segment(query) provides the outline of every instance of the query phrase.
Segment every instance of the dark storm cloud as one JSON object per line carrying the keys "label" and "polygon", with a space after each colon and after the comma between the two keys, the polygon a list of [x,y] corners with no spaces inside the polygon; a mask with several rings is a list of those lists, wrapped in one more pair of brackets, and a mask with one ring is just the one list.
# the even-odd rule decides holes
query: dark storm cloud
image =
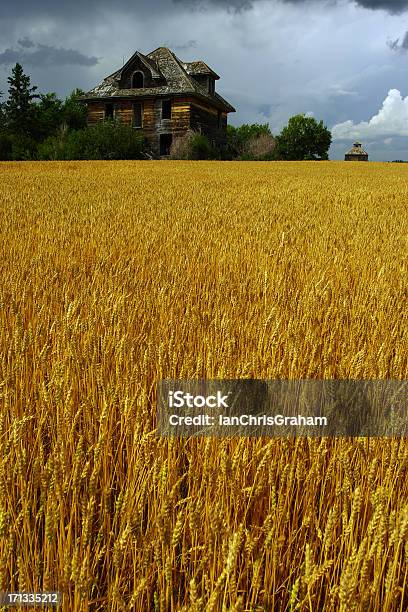
{"label": "dark storm cloud", "polygon": [[[111,0],[73,0],[58,2],[54,0],[38,0],[34,2],[30,0],[19,0],[17,14],[16,7],[11,3],[5,3],[1,10],[2,18],[9,18],[16,19],[20,15],[26,19],[28,15],[40,18],[44,16],[50,18],[77,19],[80,15],[82,19],[92,16],[94,20],[99,15],[110,12],[130,14],[142,17],[152,14],[152,4],[144,0],[117,0],[113,6]],[[239,11],[249,10],[260,0],[155,0],[153,12],[162,17],[169,13],[174,12],[175,7],[186,8],[199,8],[203,9],[216,6]],[[381,9],[393,14],[402,13],[408,9],[408,0],[349,0],[349,2],[365,8],[374,10]],[[296,5],[314,4],[323,6],[336,4],[336,0],[276,0],[282,3]]]}
{"label": "dark storm cloud", "polygon": [[22,39],[20,39],[17,41],[19,45],[25,48],[31,48],[35,46],[35,43],[26,36]]}
{"label": "dark storm cloud", "polygon": [[65,20],[76,19],[81,16],[81,20],[91,17],[95,20],[101,15],[112,13],[124,13],[144,17],[149,14],[156,13],[163,16],[166,12],[174,11],[174,5],[172,0],[155,0],[154,4],[145,0],[117,0],[114,4],[109,0],[66,0],[59,2],[55,2],[55,0],[37,0],[37,3],[30,0],[20,0],[18,3],[18,9],[11,3],[5,3],[1,8],[1,18],[10,18],[15,20],[20,17],[26,21],[28,16],[32,16],[36,18],[46,17],[50,19],[61,18]]}
{"label": "dark storm cloud", "polygon": [[[194,7],[203,7],[213,5],[236,10],[237,12],[251,9],[258,0],[174,0],[174,4],[180,4]],[[408,10],[408,0],[348,0],[359,6],[367,9],[376,10],[382,9],[392,14],[397,14]],[[315,4],[326,5],[333,4],[333,0],[280,0],[280,2],[295,5]]]}
{"label": "dark storm cloud", "polygon": [[378,9],[382,9],[394,14],[402,13],[408,9],[408,0],[355,0],[356,4],[360,5],[362,7],[374,10]]}
{"label": "dark storm cloud", "polygon": [[[0,65],[11,65],[18,62],[24,65],[35,66],[61,66],[65,65],[88,66],[93,66],[97,64],[99,60],[93,56],[89,57],[76,50],[70,49],[58,48],[53,46],[41,44],[27,44],[28,39],[22,39],[27,40],[26,44],[22,45],[20,40],[19,43],[24,49],[18,49],[8,48],[0,53]],[[27,48],[35,47],[34,51],[27,51]]]}
{"label": "dark storm cloud", "polygon": [[395,40],[391,40],[387,41],[387,44],[390,49],[394,51],[407,52],[408,50],[408,30],[405,34],[403,39],[401,43],[399,38]]}

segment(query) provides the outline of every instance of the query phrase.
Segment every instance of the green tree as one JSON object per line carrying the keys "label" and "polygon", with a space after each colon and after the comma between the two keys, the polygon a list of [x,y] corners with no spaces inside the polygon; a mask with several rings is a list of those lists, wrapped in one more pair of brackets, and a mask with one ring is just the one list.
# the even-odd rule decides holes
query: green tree
{"label": "green tree", "polygon": [[63,104],[62,111],[63,121],[69,130],[78,130],[86,127],[87,121],[87,109],[85,104],[80,101],[85,92],[78,88],[71,92],[70,96],[68,96]]}
{"label": "green tree", "polygon": [[49,136],[53,135],[57,132],[63,121],[62,102],[57,97],[55,93],[48,93],[39,95],[39,101],[35,106],[35,119],[33,129],[34,135],[37,141],[42,141]]}
{"label": "green tree", "polygon": [[8,92],[9,96],[4,106],[5,120],[6,125],[9,132],[27,137],[31,137],[35,131],[35,105],[33,100],[39,97],[35,92],[38,88],[35,86],[31,86],[30,77],[24,73],[23,68],[20,63],[16,63],[8,80],[10,86]]}
{"label": "green tree", "polygon": [[0,91],[0,134],[5,128],[5,108],[4,110],[5,103],[1,101],[1,99],[3,96],[3,92]]}
{"label": "green tree", "polygon": [[323,159],[328,159],[328,152],[332,139],[331,132],[323,125],[323,121],[318,122],[312,117],[307,117],[303,114],[299,114],[290,118],[288,124],[276,138],[276,155],[278,159],[288,160]]}
{"label": "green tree", "polygon": [[251,156],[248,157],[248,148],[250,143],[262,136],[267,136],[272,137],[269,125],[267,124],[258,124],[244,124],[238,127],[235,127],[231,125],[227,125],[227,149],[230,158],[250,158]]}
{"label": "green tree", "polygon": [[[4,102],[0,102],[0,161],[9,160],[12,158],[12,141],[10,136],[6,130],[5,118],[4,107]],[[0,98],[3,96],[2,92],[0,92]]]}

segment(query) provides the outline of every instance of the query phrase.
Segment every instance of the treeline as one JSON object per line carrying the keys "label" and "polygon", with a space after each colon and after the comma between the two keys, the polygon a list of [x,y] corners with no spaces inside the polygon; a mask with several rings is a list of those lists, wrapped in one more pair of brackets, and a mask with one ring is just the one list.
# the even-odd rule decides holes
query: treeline
{"label": "treeline", "polygon": [[185,135],[174,140],[170,152],[170,158],[175,159],[210,159],[233,160],[270,160],[275,159],[276,153],[276,141],[271,132],[268,124],[245,124],[238,127],[227,125],[227,140],[226,145],[219,147],[211,143],[205,135],[190,130]]}
{"label": "treeline", "polygon": [[[55,93],[38,94],[36,85],[32,87],[30,77],[24,73],[22,66],[18,62],[14,67],[8,80],[8,98],[4,100],[0,91],[0,160],[58,160],[81,159],[150,159],[151,154],[142,136],[137,132],[115,120],[102,121],[97,126],[86,127],[86,106],[81,102],[82,90],[76,89],[64,100],[60,100]],[[283,160],[328,159],[328,152],[331,142],[331,134],[322,121],[318,122],[313,118],[302,115],[294,115],[279,135],[273,136],[268,124],[245,124],[238,127],[227,125],[227,142],[219,148],[203,134],[190,131],[180,138],[174,139],[169,156],[174,159],[268,160]]]}
{"label": "treeline", "polygon": [[64,101],[60,100],[55,93],[37,94],[37,86],[31,86],[30,77],[24,73],[22,66],[17,63],[8,79],[9,87],[7,100],[0,100],[0,160],[57,160],[80,159],[138,159],[143,157],[143,139],[132,130],[114,122],[103,122],[95,128],[87,128],[86,123],[86,106],[79,100],[84,93],[80,88],[75,90]]}
{"label": "treeline", "polygon": [[181,138],[176,139],[171,148],[171,157],[175,159],[201,159],[254,160],[268,161],[273,160],[327,160],[332,137],[330,131],[324,126],[322,121],[318,122],[313,118],[302,114],[291,117],[289,121],[280,134],[274,137],[268,124],[244,124],[238,127],[227,125],[227,141],[226,146],[220,149],[211,144],[205,136],[191,131]]}

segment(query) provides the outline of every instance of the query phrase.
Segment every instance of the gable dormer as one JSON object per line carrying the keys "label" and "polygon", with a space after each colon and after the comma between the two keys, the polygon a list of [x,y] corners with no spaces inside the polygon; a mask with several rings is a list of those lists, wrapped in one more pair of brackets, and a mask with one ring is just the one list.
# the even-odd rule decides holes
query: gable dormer
{"label": "gable dormer", "polygon": [[215,80],[219,80],[219,75],[212,70],[206,63],[201,60],[197,60],[199,61],[189,62],[184,64],[186,70],[189,75],[210,95],[214,95],[215,91]]}
{"label": "gable dormer", "polygon": [[119,89],[141,89],[152,88],[165,84],[165,79],[153,61],[137,51],[125,64],[118,73],[119,83]]}
{"label": "gable dormer", "polygon": [[195,81],[209,93],[214,93],[215,89],[215,83],[214,78],[208,75],[204,75],[200,74],[201,75],[191,75],[194,80]]}

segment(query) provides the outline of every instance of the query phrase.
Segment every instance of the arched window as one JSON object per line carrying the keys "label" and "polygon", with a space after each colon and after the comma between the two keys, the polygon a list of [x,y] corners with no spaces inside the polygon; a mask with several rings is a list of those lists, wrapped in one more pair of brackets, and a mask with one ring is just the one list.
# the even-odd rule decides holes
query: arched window
{"label": "arched window", "polygon": [[144,86],[144,76],[142,72],[138,71],[137,71],[133,73],[132,78],[132,88],[143,88]]}

